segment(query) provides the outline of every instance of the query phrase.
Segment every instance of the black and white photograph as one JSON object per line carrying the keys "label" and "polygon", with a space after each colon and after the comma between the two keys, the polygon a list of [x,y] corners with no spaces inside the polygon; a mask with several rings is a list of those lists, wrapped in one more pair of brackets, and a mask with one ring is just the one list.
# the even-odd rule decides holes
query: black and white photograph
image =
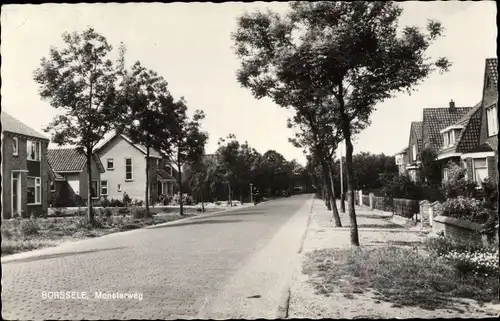
{"label": "black and white photograph", "polygon": [[1,6],[1,292],[3,320],[144,320],[493,318],[500,317],[498,115],[497,5],[495,1],[293,1],[289,2],[9,3]]}

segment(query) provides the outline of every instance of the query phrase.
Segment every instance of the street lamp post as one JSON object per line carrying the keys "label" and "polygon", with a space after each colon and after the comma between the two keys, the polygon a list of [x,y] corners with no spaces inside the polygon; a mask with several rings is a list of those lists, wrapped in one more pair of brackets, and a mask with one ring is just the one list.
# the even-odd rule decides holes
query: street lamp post
{"label": "street lamp post", "polygon": [[254,184],[250,183],[250,203],[254,202],[253,201],[253,194],[252,196],[253,192],[253,185]]}

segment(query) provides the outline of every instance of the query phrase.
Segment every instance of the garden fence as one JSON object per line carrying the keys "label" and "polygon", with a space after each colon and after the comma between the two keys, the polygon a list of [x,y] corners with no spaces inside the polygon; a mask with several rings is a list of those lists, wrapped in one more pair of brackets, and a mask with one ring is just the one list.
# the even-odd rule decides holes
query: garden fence
{"label": "garden fence", "polygon": [[374,208],[375,209],[387,212],[393,212],[394,207],[392,198],[388,198],[384,197],[374,196],[374,200],[373,204]]}
{"label": "garden fence", "polygon": [[369,195],[363,195],[362,198],[362,204],[366,206],[370,206]]}
{"label": "garden fence", "polygon": [[402,216],[406,218],[412,218],[414,214],[420,213],[419,212],[420,208],[418,200],[400,199],[395,198],[394,200],[393,198],[393,213],[396,215]]}

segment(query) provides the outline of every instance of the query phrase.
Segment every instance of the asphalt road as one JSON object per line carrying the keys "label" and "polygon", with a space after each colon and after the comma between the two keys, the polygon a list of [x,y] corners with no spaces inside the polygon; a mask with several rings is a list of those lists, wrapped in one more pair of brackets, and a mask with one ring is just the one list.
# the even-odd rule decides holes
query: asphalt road
{"label": "asphalt road", "polygon": [[[299,195],[288,198],[266,202],[259,205],[171,224],[100,237],[46,250],[34,256],[2,261],[2,316],[6,319],[152,319],[196,318],[202,306],[206,305],[207,299],[219,295],[224,284],[265,248],[278,232],[310,199],[311,195]],[[115,293],[121,295],[130,294],[131,298],[112,298]],[[55,292],[71,292],[59,294],[60,299],[55,299]],[[100,298],[95,297],[97,291],[105,294]]]}

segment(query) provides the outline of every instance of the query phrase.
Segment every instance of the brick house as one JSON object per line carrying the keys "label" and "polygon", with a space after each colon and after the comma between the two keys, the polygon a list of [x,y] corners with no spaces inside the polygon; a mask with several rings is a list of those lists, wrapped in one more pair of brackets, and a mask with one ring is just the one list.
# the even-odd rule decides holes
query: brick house
{"label": "brick house", "polygon": [[[100,196],[101,174],[104,173],[104,167],[97,156],[94,156],[91,163],[92,175],[91,187],[88,186],[88,174],[86,160],[86,156],[82,153],[78,152],[76,148],[62,148],[58,149],[48,149],[47,154],[48,161],[53,174],[53,179],[51,185],[51,199],[58,199],[58,203],[54,206],[74,206],[86,204],[88,197],[88,193],[90,187],[93,200],[98,200]],[[78,203],[79,198],[84,203]]]}
{"label": "brick house", "polygon": [[423,148],[422,133],[422,121],[415,121],[411,123],[410,130],[408,149],[408,161],[406,169],[407,173],[414,181],[418,181],[420,178],[420,170],[419,172],[420,165],[420,161],[419,154]]}
{"label": "brick house", "polygon": [[[428,148],[438,154],[437,161],[441,168],[441,178],[445,179],[447,174],[445,169],[449,161],[455,162],[456,164],[460,164],[460,155],[443,153],[450,144],[451,141],[454,146],[459,133],[456,131],[460,128],[454,125],[458,122],[468,116],[466,115],[473,110],[473,107],[456,107],[454,102],[451,100],[448,108],[425,108],[423,111],[423,120],[422,133],[423,149]],[[447,136],[447,140],[443,138]]]}
{"label": "brick house", "polygon": [[487,177],[498,183],[498,116],[498,109],[497,105],[498,101],[498,63],[497,58],[492,58],[485,61],[485,66],[482,101],[477,105],[477,109],[471,118],[470,125],[474,134],[464,138],[468,148],[464,148],[460,157],[467,171],[467,176],[468,180],[479,183]]}
{"label": "brick house", "polygon": [[17,119],[2,111],[1,115],[2,133],[2,219],[8,219],[17,214],[21,214],[41,216],[46,214],[48,205],[48,193],[50,181],[48,174],[47,149],[49,139],[23,123]]}

